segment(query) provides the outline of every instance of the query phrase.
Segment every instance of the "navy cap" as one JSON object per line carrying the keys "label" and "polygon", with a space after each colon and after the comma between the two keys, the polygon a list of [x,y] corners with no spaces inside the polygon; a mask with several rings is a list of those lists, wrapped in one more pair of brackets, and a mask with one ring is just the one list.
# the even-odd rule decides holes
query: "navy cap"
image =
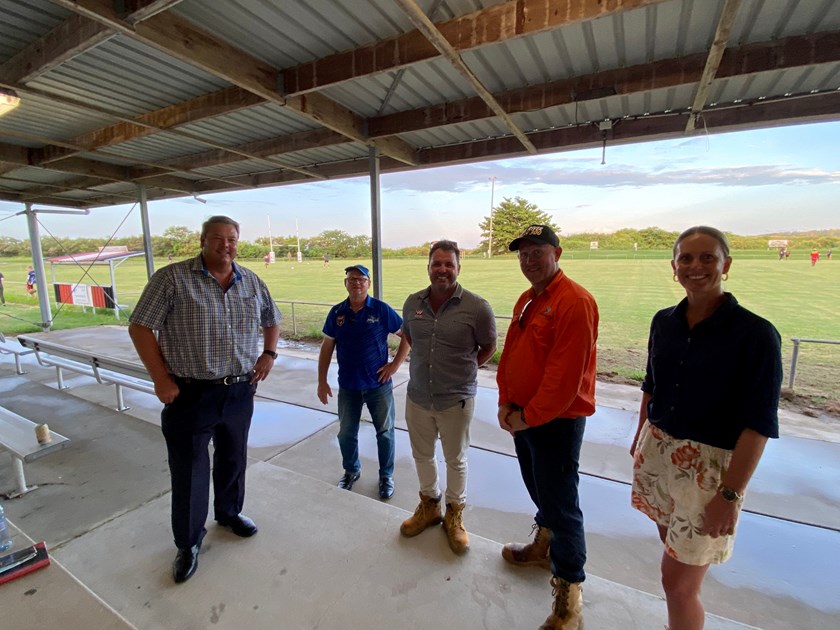
{"label": "navy cap", "polygon": [[345,273],[350,271],[355,270],[364,275],[365,277],[370,278],[370,274],[368,269],[360,264],[358,265],[349,266],[345,268]]}
{"label": "navy cap", "polygon": [[518,251],[522,241],[527,240],[539,244],[549,244],[555,247],[559,247],[559,239],[550,226],[533,224],[523,230],[518,237],[509,244],[509,251]]}

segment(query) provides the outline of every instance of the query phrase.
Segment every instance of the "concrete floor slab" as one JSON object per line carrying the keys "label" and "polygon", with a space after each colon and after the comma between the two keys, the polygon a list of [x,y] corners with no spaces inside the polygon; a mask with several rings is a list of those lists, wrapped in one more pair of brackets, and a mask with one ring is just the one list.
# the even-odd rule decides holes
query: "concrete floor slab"
{"label": "concrete floor slab", "polygon": [[[5,407],[35,421],[46,421],[54,430],[72,440],[67,448],[26,465],[27,483],[39,485],[37,490],[4,504],[8,517],[33,538],[46,541],[52,547],[82,534],[140,504],[169,491],[169,476],[163,439],[156,427],[104,407],[27,380],[25,376],[0,377],[0,393]],[[14,478],[10,457],[0,453],[0,490],[8,490]]]}
{"label": "concrete floor slab", "polygon": [[[536,627],[549,611],[550,595],[545,572],[510,569],[500,557],[500,544],[474,536],[471,552],[460,558],[451,553],[440,531],[431,531],[412,539],[404,539],[396,532],[405,512],[266,463],[256,463],[249,471],[249,495],[245,506],[262,530],[254,539],[237,539],[227,531],[212,526],[203,547],[197,574],[184,585],[174,585],[168,573],[173,551],[158,533],[168,527],[168,504],[163,497],[66,545],[56,553],[62,562],[133,624],[144,629],[217,628],[317,628],[321,630],[356,628],[408,628],[430,623],[441,627],[502,629]],[[604,628],[657,628],[665,612],[661,599],[593,578],[585,585],[587,627]],[[104,563],[97,557],[102,549],[121,549],[119,562]],[[720,630],[744,626],[711,617],[707,628]]]}

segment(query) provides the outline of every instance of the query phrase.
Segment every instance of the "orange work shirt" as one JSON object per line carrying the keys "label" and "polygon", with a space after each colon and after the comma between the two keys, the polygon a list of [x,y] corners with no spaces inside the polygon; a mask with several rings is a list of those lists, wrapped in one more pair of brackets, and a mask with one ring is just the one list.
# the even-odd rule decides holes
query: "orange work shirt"
{"label": "orange work shirt", "polygon": [[515,307],[498,368],[499,405],[512,403],[523,409],[526,423],[531,426],[541,425],[559,417],[591,416],[595,411],[596,347],[599,318],[597,305],[591,293],[559,271],[543,291],[536,297],[532,288],[520,295]]}

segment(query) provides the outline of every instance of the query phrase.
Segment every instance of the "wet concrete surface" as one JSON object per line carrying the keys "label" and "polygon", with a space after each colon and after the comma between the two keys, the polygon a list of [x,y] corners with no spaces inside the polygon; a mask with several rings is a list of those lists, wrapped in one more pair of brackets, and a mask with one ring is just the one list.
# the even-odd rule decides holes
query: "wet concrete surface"
{"label": "wet concrete surface", "polygon": [[[836,559],[840,557],[840,535],[836,530],[840,512],[839,446],[835,443],[789,437],[772,441],[751,485],[747,506],[794,522],[744,512],[733,560],[711,570],[703,588],[708,610],[762,628],[840,628],[840,606],[835,595],[839,578]],[[582,460],[581,500],[586,519],[590,574],[660,595],[658,565],[662,549],[650,520],[629,507],[629,442],[635,429],[635,408],[631,401],[624,410],[602,406],[588,422]],[[333,486],[342,473],[336,437],[335,398],[325,407],[315,398],[315,356],[281,357],[268,381],[259,388],[250,455],[258,466],[262,459]],[[469,531],[494,541],[525,540],[530,532],[533,508],[519,476],[510,438],[495,425],[496,393],[490,386],[479,389],[470,460],[470,482],[466,524]],[[67,375],[74,389],[56,393],[54,370],[36,367],[26,378],[32,387],[43,381],[52,393],[20,390],[19,404],[25,406],[38,399],[52,414],[102,418],[99,434],[112,427],[116,440],[122,432],[121,418],[159,424],[159,404],[150,396],[126,390],[126,397],[142,402],[124,415],[102,407],[113,407],[113,388],[91,384],[89,377]],[[86,528],[96,533],[109,518],[121,521],[126,518],[111,508],[75,522],[74,527],[50,533],[49,505],[65,501],[60,492],[38,500],[29,524],[62,541]],[[412,512],[417,503],[417,483],[405,431],[397,431],[397,492],[390,506]],[[364,474],[351,492],[377,501],[376,450],[372,426],[364,423],[359,437]],[[145,468],[132,458],[124,468],[145,470],[139,477],[158,480],[140,496],[126,496],[126,509],[167,500],[155,498],[159,480],[169,484],[165,468]],[[107,345],[126,358],[133,352],[124,329],[106,332]],[[141,442],[150,441],[148,460],[165,458],[160,430],[153,426]],[[0,384],[5,406],[7,392],[22,388],[10,366],[0,365]],[[75,333],[57,341],[81,347],[102,347],[97,334]],[[398,426],[403,426],[406,369],[402,366],[396,390]],[[65,467],[50,457],[27,467],[28,474],[41,475],[42,466]],[[93,394],[99,405],[86,401],[83,410],[73,401]],[[73,440],[73,425],[63,429],[55,428]],[[482,375],[482,383],[492,385],[492,375]],[[5,478],[4,461],[0,455],[0,478]],[[439,456],[442,477],[446,471]]]}

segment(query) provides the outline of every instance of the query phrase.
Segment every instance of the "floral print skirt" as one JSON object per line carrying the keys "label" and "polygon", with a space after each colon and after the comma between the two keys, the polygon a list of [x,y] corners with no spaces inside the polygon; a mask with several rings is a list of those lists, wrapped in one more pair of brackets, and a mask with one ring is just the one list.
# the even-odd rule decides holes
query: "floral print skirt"
{"label": "floral print skirt", "polygon": [[635,452],[631,503],[633,507],[644,513],[656,523],[666,528],[665,550],[668,555],[685,564],[701,566],[726,562],[731,555],[734,544],[734,535],[713,538],[700,532],[705,507],[715,495],[731,459],[732,451],[689,440],[677,439],[646,421],[641,432]]}

